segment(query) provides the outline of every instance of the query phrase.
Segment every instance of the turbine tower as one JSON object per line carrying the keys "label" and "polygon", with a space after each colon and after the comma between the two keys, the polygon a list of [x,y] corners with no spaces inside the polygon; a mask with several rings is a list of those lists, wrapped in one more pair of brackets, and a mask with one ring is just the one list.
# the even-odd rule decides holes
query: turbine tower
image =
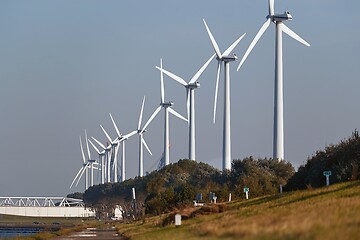
{"label": "turbine tower", "polygon": [[[164,148],[165,166],[169,164],[169,113],[170,113],[179,118],[183,120],[188,122],[189,121],[171,108],[173,104],[173,102],[165,102],[164,97],[163,73],[161,70],[160,86],[160,90],[161,96],[160,101],[161,99],[160,105],[154,112],[146,123],[143,129],[146,129],[147,127],[156,115],[160,112],[161,108],[164,108],[165,115],[164,124]],[[162,68],[162,58],[160,61],[160,68]]]}
{"label": "turbine tower", "polygon": [[87,133],[85,128],[85,135],[86,147],[88,155],[88,162],[90,165],[90,171],[91,169],[90,176],[90,186],[94,186],[94,168],[95,160],[91,159],[91,156],[89,147],[87,139]]}
{"label": "turbine tower", "polygon": [[110,142],[106,147],[98,140],[94,137],[91,138],[104,150],[104,168],[102,166],[102,169],[104,169],[104,173],[105,182],[111,182],[110,173],[110,163],[111,159],[110,158],[112,146]]}
{"label": "turbine tower", "polygon": [[221,53],[219,48],[211,32],[204,19],[203,20],[205,26],[213,47],[217,56],[218,63],[217,72],[217,76],[215,92],[214,109],[214,113],[213,120],[215,124],[215,120],[217,100],[218,86],[222,62],[224,63],[225,73],[225,82],[224,86],[225,90],[224,95],[224,102],[223,125],[223,152],[222,156],[223,166],[223,170],[228,169],[226,170],[231,170],[231,128],[230,115],[231,117],[230,108],[230,77],[229,70],[230,72],[230,67],[229,63],[237,60],[236,54],[230,54],[237,45],[245,35],[245,33],[240,37],[222,54]]}
{"label": "turbine tower", "polygon": [[[81,135],[79,138],[80,143],[80,147],[83,161],[83,165],[82,166],[79,170],[72,182],[70,186],[71,189],[77,178],[76,186],[77,186],[83,174],[85,173],[85,190],[87,190],[89,186],[89,175],[88,170],[90,166],[91,169],[91,173],[90,178],[91,176],[90,182],[90,186],[93,186],[93,174],[94,164],[95,160],[91,160],[91,157],[89,148],[88,144],[86,144],[88,157],[87,160],[86,160],[83,148],[82,140],[81,139]],[[85,138],[87,138],[87,133],[85,129]]]}
{"label": "turbine tower", "polygon": [[122,135],[120,132],[111,114],[109,114],[113,124],[116,132],[117,134],[117,139],[113,141],[116,141],[119,145],[121,142],[122,146],[122,156],[121,161],[122,159],[121,166],[121,180],[122,182],[125,181],[126,177],[125,179],[125,143],[128,138],[136,134],[137,132],[136,130],[129,133],[130,134]]}
{"label": "turbine tower", "polygon": [[105,176],[104,167],[105,163],[104,165],[105,150],[104,149],[101,153],[99,150],[95,145],[90,139],[87,139],[98,154],[99,158],[99,165],[101,168],[100,167],[101,177],[101,184],[104,184],[105,182]]}
{"label": "turbine tower", "polygon": [[275,39],[276,43],[275,52],[275,75],[274,98],[274,121],[273,144],[273,158],[280,161],[284,159],[284,145],[283,110],[283,71],[282,48],[282,32],[286,32],[285,33],[299,42],[309,47],[311,45],[308,43],[285,25],[283,22],[285,21],[292,20],[292,17],[288,11],[286,11],[282,14],[274,14],[274,0],[269,0],[268,3],[269,10],[269,14],[266,21],[262,26],[259,31],[254,38],[239,64],[237,71],[241,67],[247,57],[257,42],[269,26],[272,21],[276,27],[276,35]]}
{"label": "turbine tower", "polygon": [[[112,177],[114,183],[116,183],[118,182],[117,171],[118,170],[117,163],[117,159],[118,151],[120,144],[120,143],[116,141],[117,139],[116,137],[113,141],[102,125],[100,125],[101,128],[111,145],[111,156],[107,166],[108,166],[108,170],[110,170],[111,166],[110,166],[112,162],[112,168],[113,172]],[[111,174],[108,174],[110,177],[111,178]]]}
{"label": "turbine tower", "polygon": [[194,90],[200,87],[200,83],[197,81],[200,76],[214,57],[215,55],[214,53],[209,59],[191,79],[188,83],[182,78],[168,71],[157,66],[155,67],[180,84],[185,87],[186,91],[187,101],[187,111],[189,122],[189,153],[188,157],[191,161],[196,159],[195,154],[196,156],[195,125],[195,94]]}
{"label": "turbine tower", "polygon": [[144,105],[145,101],[145,95],[142,102],[142,104],[139,119],[137,127],[137,132],[139,136],[139,171],[138,175],[139,177],[143,177],[144,172],[143,167],[143,146],[145,146],[145,147],[150,154],[151,156],[152,154],[152,153],[149,148],[143,136],[143,135],[146,131],[146,129],[141,127],[143,112]]}

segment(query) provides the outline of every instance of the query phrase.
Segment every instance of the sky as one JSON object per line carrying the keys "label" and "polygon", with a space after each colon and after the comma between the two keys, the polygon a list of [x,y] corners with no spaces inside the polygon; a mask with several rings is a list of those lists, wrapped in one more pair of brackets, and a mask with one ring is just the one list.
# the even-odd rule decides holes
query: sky
{"label": "sky", "polygon": [[[160,103],[160,72],[155,68],[163,58],[163,68],[189,80],[214,52],[202,21],[205,18],[222,52],[240,35],[247,34],[234,51],[240,59],[265,20],[268,9],[267,0],[185,1],[151,1],[37,0],[0,0],[0,196],[65,196],[69,193],[85,190],[83,181],[76,187],[68,189],[82,163],[79,136],[84,139],[84,130],[104,143],[106,139],[100,128],[101,123],[114,139],[116,135],[109,116],[111,112],[122,133],[128,133],[136,128],[143,96],[146,96],[143,124]],[[275,10],[278,14],[288,9],[294,18],[285,24],[312,45],[308,48],[284,34],[283,39],[284,81],[284,114],[285,158],[297,168],[318,150],[350,136],[353,131],[360,128],[360,63],[360,27],[360,2],[356,0],[341,1],[333,0],[275,0]],[[258,158],[272,157],[274,62],[275,28],[272,24],[260,40],[240,70],[236,71],[239,62],[230,63],[232,159],[239,159],[251,156]],[[196,159],[221,169],[222,138],[223,78],[220,85],[216,123],[212,123],[213,106],[216,75],[216,61],[214,60],[199,79],[201,86],[196,92]],[[149,126],[144,136],[154,156],[144,153],[144,171],[153,171],[162,154],[163,144],[163,113],[160,113]],[[186,158],[188,154],[187,122],[170,116],[170,163]],[[174,109],[186,117],[185,89],[170,78],[165,77],[165,100],[174,102]],[[136,177],[138,169],[138,140],[136,136],[126,142],[126,177]],[[91,149],[92,159],[98,155]]]}

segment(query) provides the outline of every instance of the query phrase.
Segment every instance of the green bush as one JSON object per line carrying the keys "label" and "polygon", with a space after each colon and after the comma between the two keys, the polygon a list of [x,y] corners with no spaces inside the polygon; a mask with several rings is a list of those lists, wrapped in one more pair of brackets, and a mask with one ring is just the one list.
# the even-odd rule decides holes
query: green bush
{"label": "green bush", "polygon": [[332,175],[330,177],[330,182],[335,183],[359,179],[360,153],[360,138],[357,130],[355,130],[349,138],[341,141],[339,144],[326,146],[324,150],[317,151],[311,158],[309,158],[304,166],[300,166],[296,173],[289,181],[286,187],[286,190],[290,190],[303,189],[311,187],[320,187],[326,184],[325,178],[322,173],[325,171],[332,171]]}
{"label": "green bush", "polygon": [[232,163],[232,168],[230,176],[231,180],[232,188],[237,196],[244,196],[243,188],[246,187],[250,188],[251,196],[261,196],[266,194],[270,194],[278,192],[279,187],[280,183],[284,185],[287,181],[295,172],[293,166],[288,162],[271,159],[254,159],[253,157],[249,157],[242,160],[234,160]]}

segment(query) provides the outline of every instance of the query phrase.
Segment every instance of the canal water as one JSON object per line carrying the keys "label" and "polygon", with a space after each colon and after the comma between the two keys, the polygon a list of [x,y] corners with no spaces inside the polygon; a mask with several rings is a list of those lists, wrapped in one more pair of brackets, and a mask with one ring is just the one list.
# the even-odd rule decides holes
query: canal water
{"label": "canal water", "polygon": [[0,227],[0,238],[11,237],[21,236],[25,236],[38,233],[43,229],[40,228],[32,228],[14,227],[7,228],[5,227]]}

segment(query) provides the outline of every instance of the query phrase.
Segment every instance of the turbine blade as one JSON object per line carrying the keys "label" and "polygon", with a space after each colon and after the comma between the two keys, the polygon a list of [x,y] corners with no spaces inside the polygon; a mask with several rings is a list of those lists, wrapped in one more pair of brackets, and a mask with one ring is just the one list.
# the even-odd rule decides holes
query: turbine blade
{"label": "turbine blade", "polygon": [[110,112],[109,114],[110,116],[115,129],[117,134],[120,139],[121,135],[121,134],[112,116]]}
{"label": "turbine blade", "polygon": [[81,137],[79,137],[80,141],[80,145],[82,157],[84,164],[86,162],[85,155],[83,149]]}
{"label": "turbine blade", "polygon": [[310,44],[308,43],[298,35],[289,28],[284,24],[282,24],[282,31],[285,32],[285,33],[299,42],[309,47],[310,47]]}
{"label": "turbine blade", "polygon": [[79,182],[81,179],[81,178],[85,171],[88,167],[89,163],[88,162],[85,166],[84,165],[81,173],[80,176],[79,176],[77,181],[75,185],[76,186],[77,186]]}
{"label": "turbine blade", "polygon": [[269,26],[271,22],[271,20],[269,17],[267,20],[262,26],[256,35],[246,51],[238,66],[237,70],[238,72],[240,68],[252,50],[253,48],[256,44],[260,38]]}
{"label": "turbine blade", "polygon": [[145,95],[143,98],[141,109],[138,123],[137,130],[140,130],[141,125],[142,121],[143,111],[145,100]]}
{"label": "turbine blade", "polygon": [[187,84],[185,80],[178,76],[164,69],[160,68],[157,65],[156,68],[164,73],[168,76],[173,79],[179,83],[184,86],[187,86]]}
{"label": "turbine blade", "polygon": [[151,156],[152,154],[152,153],[145,140],[144,139],[143,137],[142,139],[142,143],[145,147],[149,153]]}
{"label": "turbine blade", "polygon": [[87,134],[86,128],[85,130],[85,138],[87,151],[88,155],[88,159],[91,159],[90,151],[89,146],[87,139],[88,139]]}
{"label": "turbine blade", "polygon": [[205,25],[207,32],[211,41],[213,47],[215,51],[218,58],[221,59],[222,57],[220,50],[210,30],[206,23],[205,19],[203,19],[203,21]]}
{"label": "turbine blade", "polygon": [[120,144],[119,142],[115,147],[114,159],[113,166],[113,171],[115,168],[116,165],[117,167],[117,157],[118,151]]}
{"label": "turbine blade", "polygon": [[274,15],[274,0],[270,0],[268,1],[269,3],[269,14],[270,16]]}
{"label": "turbine blade", "polygon": [[214,107],[213,118],[213,122],[215,125],[216,118],[216,114],[217,102],[218,88],[220,75],[221,69],[221,62],[219,59],[218,63],[217,72],[217,77],[215,89]]}
{"label": "turbine blade", "polygon": [[231,44],[227,50],[226,48],[226,50],[223,54],[223,56],[228,56],[234,49],[246,34],[245,32],[244,34],[237,39],[232,45]]}
{"label": "turbine blade", "polygon": [[70,186],[70,190],[71,189],[75,181],[79,175],[83,168],[84,167],[81,167],[76,175],[73,180]]}
{"label": "turbine blade", "polygon": [[192,78],[189,82],[189,84],[192,84],[196,82],[196,81],[200,76],[209,64],[213,58],[214,58],[216,54],[213,54],[208,60],[199,70]]}
{"label": "turbine blade", "polygon": [[159,106],[154,112],[148,120],[144,126],[141,132],[141,133],[145,131],[147,127],[154,118],[158,113],[161,109],[161,106]]}
{"label": "turbine blade", "polygon": [[96,139],[97,138],[92,137],[93,140],[98,143],[99,147],[100,145],[105,151],[106,148],[101,142]]}
{"label": "turbine blade", "polygon": [[[164,98],[165,98],[164,94],[164,90],[163,75],[163,71],[161,71],[160,84],[161,101],[161,103],[164,103]],[[160,65],[161,69],[163,68],[162,65],[162,59],[160,59]]]}
{"label": "turbine blade", "polygon": [[88,143],[89,141],[90,143],[97,153],[100,154],[100,151],[99,150],[90,139],[88,139]]}
{"label": "turbine blade", "polygon": [[125,135],[124,134],[124,139],[128,139],[129,138],[139,132],[136,130],[135,130],[131,132]]}
{"label": "turbine blade", "polygon": [[100,126],[102,130],[106,136],[106,137],[109,141],[109,142],[113,143],[112,142],[111,138],[101,124]]}
{"label": "turbine blade", "polygon": [[168,110],[170,113],[179,118],[187,122],[188,122],[188,119],[187,119],[181,115],[173,109],[169,107]]}

